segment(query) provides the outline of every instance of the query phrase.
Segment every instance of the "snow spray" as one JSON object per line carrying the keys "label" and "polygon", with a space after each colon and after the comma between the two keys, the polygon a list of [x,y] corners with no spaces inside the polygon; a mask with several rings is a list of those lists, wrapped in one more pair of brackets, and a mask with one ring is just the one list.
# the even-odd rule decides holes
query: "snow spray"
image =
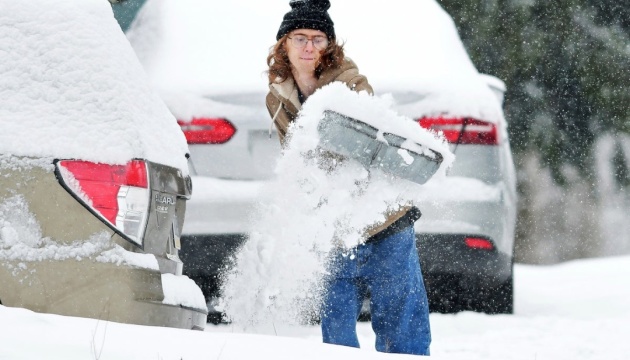
{"label": "snow spray", "polygon": [[[387,210],[412,201],[416,184],[392,177],[379,171],[367,170],[357,162],[340,159],[318,148],[319,139],[316,127],[325,110],[335,110],[363,119],[370,118],[375,127],[391,127],[393,123],[407,128],[412,120],[398,115],[391,109],[391,99],[375,97],[363,92],[356,93],[340,83],[333,83],[317,91],[304,105],[298,118],[289,129],[287,145],[284,149],[275,169],[276,177],[261,189],[260,200],[250,216],[253,225],[247,241],[235,256],[232,267],[222,275],[221,306],[233,324],[244,328],[271,322],[275,324],[299,324],[308,321],[313,315],[317,316],[323,292],[322,279],[326,272],[326,257],[335,246],[351,254],[353,248],[365,241],[365,230],[368,226],[383,222]],[[446,155],[442,167],[448,167],[454,158],[443,140],[414,123],[413,129],[425,137],[421,141],[431,142]]]}

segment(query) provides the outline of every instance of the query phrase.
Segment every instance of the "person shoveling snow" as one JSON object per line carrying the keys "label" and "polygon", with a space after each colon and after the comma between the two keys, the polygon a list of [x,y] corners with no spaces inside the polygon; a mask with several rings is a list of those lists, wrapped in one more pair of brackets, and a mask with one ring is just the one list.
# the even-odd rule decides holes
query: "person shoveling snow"
{"label": "person shoveling snow", "polygon": [[343,47],[336,42],[333,24],[327,12],[329,1],[293,1],[277,33],[277,42],[268,58],[270,89],[267,99],[267,107],[280,136],[284,151],[276,169],[277,179],[264,189],[263,198],[253,216],[255,230],[235,258],[236,266],[224,276],[222,289],[225,311],[234,324],[246,325],[264,320],[287,321],[298,319],[306,313],[320,318],[324,343],[358,347],[356,323],[364,298],[370,297],[372,325],[376,335],[376,350],[384,352],[428,355],[431,338],[428,305],[415,242],[414,223],[421,213],[413,204],[415,188],[434,174],[443,175],[454,159],[443,139],[423,129],[415,122],[391,111],[391,98],[373,98],[371,86],[352,61],[344,56]]}

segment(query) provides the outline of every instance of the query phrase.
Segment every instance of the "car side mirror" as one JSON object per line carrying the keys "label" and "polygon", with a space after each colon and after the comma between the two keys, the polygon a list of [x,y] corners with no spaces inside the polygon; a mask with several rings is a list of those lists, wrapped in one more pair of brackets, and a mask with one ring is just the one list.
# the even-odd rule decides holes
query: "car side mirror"
{"label": "car side mirror", "polygon": [[115,19],[116,19],[124,33],[127,31],[141,8],[145,4],[146,0],[108,0],[111,4]]}

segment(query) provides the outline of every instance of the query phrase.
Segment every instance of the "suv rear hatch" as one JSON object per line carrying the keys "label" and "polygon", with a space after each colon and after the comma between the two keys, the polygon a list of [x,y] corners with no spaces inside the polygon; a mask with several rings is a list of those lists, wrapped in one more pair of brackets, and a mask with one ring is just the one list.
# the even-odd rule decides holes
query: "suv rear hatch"
{"label": "suv rear hatch", "polygon": [[133,251],[135,247],[156,256],[161,272],[182,275],[182,264],[177,252],[181,247],[180,238],[185,210],[186,200],[190,198],[192,187],[189,175],[185,177],[179,169],[144,160],[133,160],[124,165],[112,165],[74,160],[61,160],[56,162],[56,175],[62,186],[86,208],[129,243],[125,249]]}

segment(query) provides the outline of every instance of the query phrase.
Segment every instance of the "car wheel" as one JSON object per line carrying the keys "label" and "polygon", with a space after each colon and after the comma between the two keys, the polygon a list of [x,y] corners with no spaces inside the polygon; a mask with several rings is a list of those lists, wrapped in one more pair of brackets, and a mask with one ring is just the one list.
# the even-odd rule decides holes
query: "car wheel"
{"label": "car wheel", "polygon": [[499,286],[489,291],[482,302],[482,306],[481,311],[490,314],[513,314],[514,298],[513,276],[511,274],[508,279]]}
{"label": "car wheel", "polygon": [[464,291],[460,285],[461,279],[457,276],[446,274],[441,274],[429,277],[425,277],[425,285],[429,302],[429,308],[431,312],[444,313],[455,313],[466,310],[462,304],[466,302],[463,295]]}

